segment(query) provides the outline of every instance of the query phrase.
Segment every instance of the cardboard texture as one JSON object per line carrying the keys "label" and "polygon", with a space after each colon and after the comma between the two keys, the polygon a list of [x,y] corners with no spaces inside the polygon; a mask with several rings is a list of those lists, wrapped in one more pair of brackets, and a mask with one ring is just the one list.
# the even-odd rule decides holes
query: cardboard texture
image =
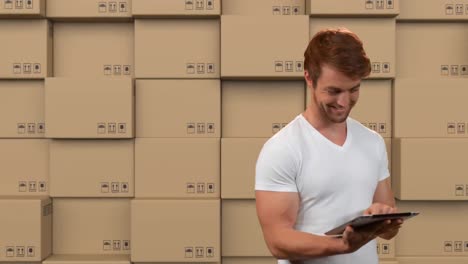
{"label": "cardboard texture", "polygon": [[133,87],[133,82],[131,78],[108,79],[48,78],[45,82],[45,117],[47,125],[46,138],[129,138],[133,137],[134,94]]}
{"label": "cardboard texture", "polygon": [[79,255],[73,254],[75,255],[52,255],[42,262],[42,264],[130,264],[130,255]]}
{"label": "cardboard texture", "polygon": [[131,201],[131,237],[132,241],[131,262],[137,262],[220,262],[220,200],[145,200],[135,199]]}
{"label": "cardboard texture", "polygon": [[18,1],[12,0],[4,0],[0,2],[0,17],[11,18],[17,17],[26,18],[24,17],[31,18],[37,18],[44,17],[46,12],[45,7],[46,0],[22,0]]}
{"label": "cardboard texture", "polygon": [[292,120],[303,111],[305,99],[304,83],[301,81],[286,81],[282,82],[274,81],[223,81],[222,86],[222,136],[227,138],[238,137],[270,137]]}
{"label": "cardboard texture", "polygon": [[136,69],[135,74],[136,78],[188,78],[192,79],[203,78],[219,78],[220,74],[220,23],[219,19],[135,19],[135,61]]}
{"label": "cardboard texture", "polygon": [[277,264],[278,262],[277,258],[271,257],[223,257],[222,259],[222,263],[225,264]]}
{"label": "cardboard texture", "polygon": [[45,196],[49,194],[49,168],[48,164],[49,156],[49,140],[43,139],[0,139],[0,159],[3,163],[0,167],[1,182],[0,187],[0,196],[32,196],[43,195]]}
{"label": "cardboard texture", "polygon": [[75,254],[126,255],[130,254],[131,243],[130,240],[130,199],[124,198],[101,198],[97,199],[81,198],[54,198],[53,235],[53,250],[54,254]]}
{"label": "cardboard texture", "polygon": [[42,79],[52,75],[52,33],[51,24],[45,19],[9,19],[7,20],[0,20],[0,43],[2,43],[2,49],[0,49],[0,56],[2,59],[0,62],[0,79]]}
{"label": "cardboard texture", "polygon": [[255,183],[255,167],[258,156],[264,144],[269,138],[221,138],[221,197],[224,199],[255,199],[255,193],[254,189]]}
{"label": "cardboard texture", "polygon": [[[402,78],[413,78],[426,79],[429,75],[432,79],[438,76],[445,78],[468,78],[468,52],[465,44],[468,31],[468,24],[464,23],[427,23],[398,23],[396,30],[397,70],[397,79]],[[421,41],[427,38],[429,34],[431,37],[431,41],[425,41],[421,46]]]}
{"label": "cardboard texture", "polygon": [[205,137],[217,138],[221,137],[221,93],[219,80],[136,80],[136,137],[161,137],[165,138],[169,137],[174,138],[178,137],[197,138]]}
{"label": "cardboard texture", "polygon": [[263,235],[262,230],[257,217],[255,200],[222,200],[222,253],[223,257],[229,256],[234,257],[265,256],[272,256],[266,245]]}
{"label": "cardboard texture", "polygon": [[[108,78],[115,77],[133,77],[134,73],[134,27],[133,23],[60,23],[58,22],[54,24],[54,77],[104,77]],[[59,0],[63,2],[70,2],[68,1]]]}
{"label": "cardboard texture", "polygon": [[[466,202],[455,201],[449,202],[438,202],[433,201],[429,202],[397,202],[397,209],[402,212],[407,211],[415,211],[420,212],[420,215],[405,222],[400,230],[396,240],[396,251],[398,257],[410,257],[463,256],[468,256],[468,232],[465,227],[468,220],[468,207]],[[427,236],[428,229],[432,235]]]}
{"label": "cardboard texture", "polygon": [[135,197],[140,198],[202,198],[206,197],[215,198],[220,198],[220,139],[214,138],[200,138],[196,139],[174,138],[137,138],[135,146]]}
{"label": "cardboard texture", "polygon": [[377,241],[377,251],[380,262],[381,263],[383,262],[380,260],[391,260],[395,258],[395,238],[394,238],[390,240],[386,240],[381,238],[377,238],[376,243]]}
{"label": "cardboard texture", "polygon": [[259,16],[272,15],[277,16],[282,15],[286,16],[295,15],[305,15],[305,4],[304,0],[260,0],[255,1],[247,0],[222,0],[222,15],[252,15]]}
{"label": "cardboard texture", "polygon": [[221,18],[221,76],[224,78],[264,78],[275,79],[279,78],[294,79],[303,79],[303,52],[308,43],[308,17],[304,15],[290,16],[264,16],[260,17],[252,16],[223,15]]}
{"label": "cardboard texture", "polygon": [[369,16],[376,17],[374,16],[393,17],[399,15],[399,0],[353,0],[349,1],[329,0],[306,0],[307,14],[314,16]]}
{"label": "cardboard texture", "polygon": [[132,6],[132,0],[84,0],[77,1],[73,0],[47,0],[47,17],[50,19],[91,19],[95,20],[100,19],[131,19],[132,15],[131,4]]}
{"label": "cardboard texture", "polygon": [[468,263],[468,257],[438,257],[432,256],[430,257],[400,257],[398,258],[399,264],[441,264],[439,263],[448,264],[464,264]]}
{"label": "cardboard texture", "polygon": [[51,197],[134,197],[134,140],[130,139],[128,140],[52,140],[50,144],[50,177],[51,181],[50,192]]}
{"label": "cardboard texture", "polygon": [[393,141],[393,166],[392,170],[393,178],[393,187],[395,195],[398,199],[405,200],[468,200],[468,181],[464,173],[466,164],[468,160],[468,139],[434,139],[416,138],[412,139],[404,138],[399,139],[395,138]]}
{"label": "cardboard texture", "polygon": [[221,0],[187,0],[183,1],[165,0],[132,0],[132,11],[134,17],[153,17],[178,16],[182,17],[193,16],[197,17],[202,16],[221,16]]}
{"label": "cardboard texture", "polygon": [[4,80],[0,82],[0,120],[2,125],[0,127],[0,137],[5,138],[43,138],[45,133],[44,112],[44,82],[39,80],[30,81],[30,80]]}
{"label": "cardboard texture", "polygon": [[343,27],[347,28],[356,34],[360,38],[363,43],[364,49],[371,62],[372,71],[369,78],[395,78],[395,26],[396,22],[395,18],[310,18],[310,40],[319,31],[326,28],[334,28]]}
{"label": "cardboard texture", "polygon": [[23,262],[39,262],[44,259],[52,253],[52,207],[50,198],[36,196],[38,197],[2,197],[0,200],[0,209],[2,213],[0,220],[0,233],[2,234],[0,238],[0,261],[8,263]]}
{"label": "cardboard texture", "polygon": [[399,78],[395,81],[393,106],[394,114],[394,136],[400,138],[417,138],[421,137],[430,138],[449,138],[460,137],[464,138],[468,137],[467,125],[468,121],[467,115],[468,111],[465,101],[468,95],[468,90],[466,90],[466,80],[462,79],[440,79],[414,78],[410,79],[404,78]]}
{"label": "cardboard texture", "polygon": [[445,20],[468,20],[468,12],[466,12],[466,6],[468,2],[467,0],[452,1],[450,0],[433,0],[429,1],[421,0],[402,0],[400,4],[400,13],[397,19],[400,20]]}

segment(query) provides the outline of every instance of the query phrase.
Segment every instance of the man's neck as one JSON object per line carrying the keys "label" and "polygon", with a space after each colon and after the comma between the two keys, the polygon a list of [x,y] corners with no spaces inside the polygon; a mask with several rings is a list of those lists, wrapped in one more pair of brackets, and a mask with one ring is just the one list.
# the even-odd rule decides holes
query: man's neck
{"label": "man's neck", "polygon": [[341,123],[335,123],[329,120],[322,117],[320,113],[316,110],[310,106],[304,111],[303,115],[308,122],[317,130],[321,132],[327,132],[335,134],[336,133],[346,133],[347,126],[346,125],[346,121],[345,121]]}

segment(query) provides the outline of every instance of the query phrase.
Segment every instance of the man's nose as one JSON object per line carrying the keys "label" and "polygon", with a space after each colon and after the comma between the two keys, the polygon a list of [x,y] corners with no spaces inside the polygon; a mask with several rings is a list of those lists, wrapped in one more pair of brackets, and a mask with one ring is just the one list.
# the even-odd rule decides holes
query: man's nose
{"label": "man's nose", "polygon": [[337,102],[338,105],[342,107],[348,107],[350,104],[350,94],[347,92],[341,92],[339,96]]}

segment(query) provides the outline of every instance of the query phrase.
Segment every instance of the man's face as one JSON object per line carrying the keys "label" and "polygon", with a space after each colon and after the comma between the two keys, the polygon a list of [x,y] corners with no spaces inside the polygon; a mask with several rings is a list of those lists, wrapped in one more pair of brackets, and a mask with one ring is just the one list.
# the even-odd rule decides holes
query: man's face
{"label": "man's face", "polygon": [[321,118],[333,123],[341,123],[345,121],[359,98],[359,91],[361,79],[352,79],[337,71],[330,66],[324,65],[322,68],[321,76],[318,78],[316,87],[314,87],[311,79],[308,73],[306,71],[306,80],[311,91],[312,108],[316,106]]}

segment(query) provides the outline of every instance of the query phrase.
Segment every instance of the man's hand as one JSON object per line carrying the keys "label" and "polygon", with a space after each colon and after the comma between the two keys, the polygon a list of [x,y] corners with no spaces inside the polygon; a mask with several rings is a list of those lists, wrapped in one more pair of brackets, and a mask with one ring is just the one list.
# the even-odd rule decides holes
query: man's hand
{"label": "man's hand", "polygon": [[[377,230],[378,234],[376,235],[384,239],[389,240],[395,236],[396,236],[400,227],[404,220],[400,219],[396,219],[394,220],[387,220],[383,222],[383,224],[379,230]],[[384,214],[395,213],[397,212],[397,208],[393,207],[380,203],[373,203],[369,208],[365,210],[363,214],[365,215],[376,214]]]}

